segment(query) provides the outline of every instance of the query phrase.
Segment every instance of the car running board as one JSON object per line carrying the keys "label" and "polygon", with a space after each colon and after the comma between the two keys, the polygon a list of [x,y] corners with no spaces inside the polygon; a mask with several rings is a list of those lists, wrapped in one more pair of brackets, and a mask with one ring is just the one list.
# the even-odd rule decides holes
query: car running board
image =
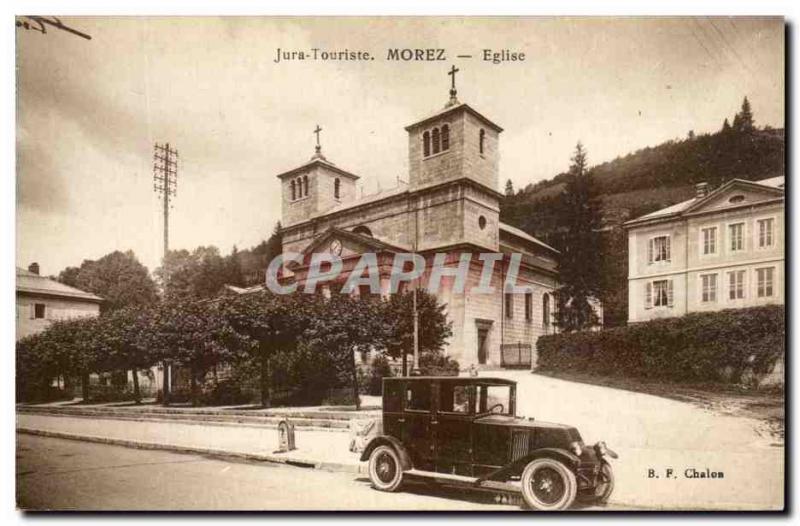
{"label": "car running board", "polygon": [[405,474],[413,476],[464,484],[480,488],[501,491],[520,492],[521,488],[519,483],[484,480],[474,477],[452,474],[422,470],[412,469],[404,472]]}

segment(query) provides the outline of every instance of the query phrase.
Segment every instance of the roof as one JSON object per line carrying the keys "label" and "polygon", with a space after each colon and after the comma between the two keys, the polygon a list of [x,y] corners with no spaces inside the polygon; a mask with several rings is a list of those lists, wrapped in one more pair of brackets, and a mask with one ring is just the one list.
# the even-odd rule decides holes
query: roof
{"label": "roof", "polygon": [[425,381],[430,381],[435,380],[439,381],[477,383],[484,383],[507,385],[516,385],[516,381],[510,380],[505,378],[489,377],[455,376],[401,376],[397,377],[383,378],[386,380]]}
{"label": "roof", "polygon": [[702,197],[695,197],[672,205],[626,222],[625,225],[631,225],[649,221],[678,216],[699,206],[703,203],[709,201],[732,186],[738,184],[750,186],[769,188],[772,191],[777,190],[784,191],[785,180],[785,176],[780,176],[754,181],[735,178],[729,181]]}
{"label": "roof", "polygon": [[499,226],[500,231],[506,232],[521,238],[545,248],[555,253],[559,251],[538,239],[517,228],[507,224],[501,222]]}
{"label": "roof", "polygon": [[24,293],[57,297],[67,299],[77,299],[94,302],[103,302],[102,298],[93,294],[64,284],[21,268],[17,266],[16,271],[16,289],[18,293]]}
{"label": "roof", "polygon": [[458,104],[446,106],[442,109],[404,128],[408,131],[425,124],[432,120],[439,118],[447,114],[461,110],[467,111],[484,122],[499,133],[503,131],[503,128],[494,123],[469,105],[465,103],[458,103]]}
{"label": "roof", "polygon": [[333,163],[324,158],[315,156],[311,160],[304,164],[279,174],[275,177],[282,179],[296,174],[299,172],[303,171],[316,165],[320,165],[338,174],[355,180],[359,179],[359,176],[340,168]]}

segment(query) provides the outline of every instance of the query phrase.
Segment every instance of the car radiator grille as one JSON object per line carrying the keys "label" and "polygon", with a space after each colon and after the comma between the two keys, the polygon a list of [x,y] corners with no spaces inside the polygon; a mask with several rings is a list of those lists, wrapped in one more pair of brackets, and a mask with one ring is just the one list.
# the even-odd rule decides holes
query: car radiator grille
{"label": "car radiator grille", "polygon": [[525,431],[514,431],[512,434],[512,461],[516,460],[523,457],[529,453],[529,433]]}

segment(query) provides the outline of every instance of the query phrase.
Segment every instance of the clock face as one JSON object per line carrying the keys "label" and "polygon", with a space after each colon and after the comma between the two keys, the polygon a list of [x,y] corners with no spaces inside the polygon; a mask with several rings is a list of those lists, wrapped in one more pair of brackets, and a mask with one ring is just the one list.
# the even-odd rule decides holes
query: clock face
{"label": "clock face", "polygon": [[329,249],[330,249],[330,253],[336,255],[341,255],[342,249],[342,243],[338,239],[334,239],[331,243]]}

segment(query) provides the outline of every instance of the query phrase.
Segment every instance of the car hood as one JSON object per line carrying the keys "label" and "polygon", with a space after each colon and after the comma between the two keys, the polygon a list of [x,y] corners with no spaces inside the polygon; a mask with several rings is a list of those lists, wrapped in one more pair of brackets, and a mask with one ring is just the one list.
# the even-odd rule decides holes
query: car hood
{"label": "car hood", "polygon": [[568,425],[556,423],[535,420],[529,418],[495,414],[478,417],[474,422],[482,424],[508,426],[529,428],[550,429],[566,429],[564,430],[574,429],[574,427]]}

